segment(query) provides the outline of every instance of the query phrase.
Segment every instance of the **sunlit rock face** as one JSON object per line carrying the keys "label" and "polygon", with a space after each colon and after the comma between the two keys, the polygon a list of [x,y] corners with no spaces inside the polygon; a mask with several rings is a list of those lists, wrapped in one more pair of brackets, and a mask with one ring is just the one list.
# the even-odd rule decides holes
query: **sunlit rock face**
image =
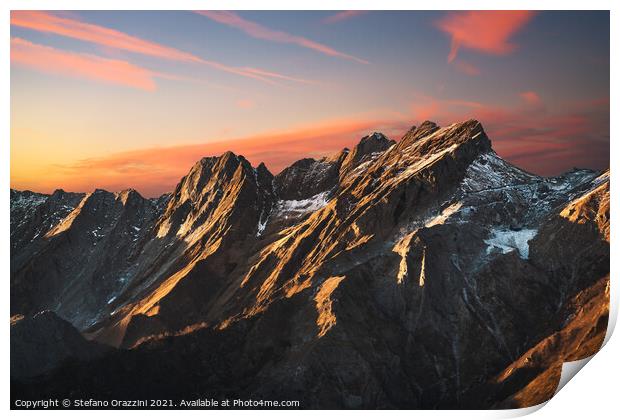
{"label": "sunlit rock face", "polygon": [[557,177],[542,178],[515,167],[497,156],[480,122],[471,120],[442,127],[428,121],[411,129],[397,143],[376,132],[362,138],[356,147],[324,159],[302,159],[274,177],[263,164],[254,168],[246,159],[233,153],[200,159],[170,194],[149,200],[130,190],[115,194],[100,190],[88,194],[11,192],[11,315],[27,320],[42,310],[52,310],[92,341],[119,348],[87,359],[60,360],[54,373],[30,382],[14,380],[13,394],[31,398],[55,395],[104,395],[110,398],[199,398],[203,396],[300,400],[304,408],[480,408],[529,406],[552,397],[563,361],[588,356],[599,348],[605,334],[608,309],[609,255],[609,174],[577,169]]}

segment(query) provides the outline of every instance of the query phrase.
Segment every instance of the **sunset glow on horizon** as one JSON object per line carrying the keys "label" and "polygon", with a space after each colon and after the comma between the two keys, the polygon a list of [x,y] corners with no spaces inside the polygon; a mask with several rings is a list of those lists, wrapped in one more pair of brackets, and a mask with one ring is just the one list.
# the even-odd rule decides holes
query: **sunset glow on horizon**
{"label": "sunset glow on horizon", "polygon": [[544,12],[510,11],[419,12],[343,11],[306,12],[70,11],[12,11],[11,20],[11,187],[49,193],[56,189],[87,192],[99,187],[112,191],[133,188],[149,198],[170,191],[197,160],[229,151],[243,155],[255,166],[263,161],[274,175],[299,158],[328,156],[356,144],[363,135],[378,130],[397,140],[412,126],[429,119],[443,125],[472,118],[481,122],[499,155],[524,169],[543,175],[557,175],[576,166],[602,170],[609,165],[609,12]]}

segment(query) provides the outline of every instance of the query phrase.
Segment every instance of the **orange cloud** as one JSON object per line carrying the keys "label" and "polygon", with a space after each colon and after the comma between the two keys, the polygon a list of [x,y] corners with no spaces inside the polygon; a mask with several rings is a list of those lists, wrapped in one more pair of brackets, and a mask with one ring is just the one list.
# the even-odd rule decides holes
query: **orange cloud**
{"label": "orange cloud", "polygon": [[73,76],[86,79],[127,86],[148,91],[155,91],[156,85],[152,78],[153,74],[148,70],[124,61],[99,57],[94,55],[68,52],[45,46],[35,44],[20,38],[11,38],[11,63],[43,72],[48,73]]}
{"label": "orange cloud", "polygon": [[[121,152],[66,164],[32,168],[31,175],[11,175],[11,188],[49,192],[57,188],[74,191],[89,191],[101,187],[115,192],[132,186],[149,198],[171,190],[200,157],[219,155],[228,150],[244,155],[254,166],[263,161],[274,174],[298,159],[305,157],[319,157],[333,154],[342,148],[354,146],[361,137],[371,131],[380,131],[397,140],[413,124],[429,119],[443,125],[472,118],[480,119],[493,143],[494,149],[503,157],[523,168],[544,175],[556,175],[574,166],[601,169],[609,165],[609,98],[566,105],[562,113],[552,114],[543,107],[538,113],[516,101],[512,106],[501,106],[462,99],[443,99],[417,93],[409,115],[389,114],[380,119],[357,117],[326,121],[258,135],[206,143],[157,147]],[[14,173],[29,173],[22,170]]]}
{"label": "orange cloud", "polygon": [[279,43],[294,44],[306,48],[314,50],[327,55],[342,58],[364,64],[368,64],[368,61],[356,57],[336,50],[328,46],[308,39],[303,37],[289,34],[285,32],[271,29],[260,24],[243,18],[234,12],[228,11],[197,11],[196,13],[200,14],[218,22],[240,30],[252,37]]}
{"label": "orange cloud", "polygon": [[11,25],[21,27],[40,32],[50,33],[84,41],[107,47],[168,60],[202,64],[221,71],[255,79],[274,84],[273,79],[283,79],[291,81],[300,81],[300,79],[277,73],[259,69],[233,67],[216,61],[206,60],[190,53],[149,41],[112,29],[67,18],[57,16],[51,13],[43,11],[11,11]]}
{"label": "orange cloud", "polygon": [[350,10],[346,11],[342,11],[331,15],[322,20],[322,23],[327,24],[332,24],[353,18],[361,15],[367,13],[367,11],[357,10]]}
{"label": "orange cloud", "polygon": [[541,103],[541,100],[539,96],[536,92],[530,91],[524,91],[526,92],[522,92],[519,94],[522,99],[527,103],[531,105],[537,105]]}
{"label": "orange cloud", "polygon": [[466,11],[450,13],[437,23],[438,28],[451,36],[451,49],[447,61],[452,62],[456,57],[461,47],[479,51],[489,54],[502,55],[512,52],[516,46],[510,42],[510,38],[528,22],[535,14],[530,11]]}
{"label": "orange cloud", "polygon": [[271,132],[253,136],[207,143],[149,148],[112,154],[105,156],[83,160],[66,165],[54,165],[44,168],[46,177],[34,176],[28,179],[12,177],[11,182],[12,188],[49,192],[57,188],[73,191],[90,191],[96,188],[104,188],[113,191],[118,191],[130,187],[136,189],[146,196],[157,196],[165,192],[172,191],[174,187],[196,161],[205,156],[215,156],[230,150],[243,155],[254,165],[264,162],[273,173],[277,173],[294,161],[308,156],[317,158],[335,153],[343,148],[355,145],[361,137],[371,131],[381,131],[396,138],[404,132],[407,126],[399,121],[385,120],[372,120],[364,118],[346,118],[337,120],[319,122],[308,126],[300,126],[284,131]]}

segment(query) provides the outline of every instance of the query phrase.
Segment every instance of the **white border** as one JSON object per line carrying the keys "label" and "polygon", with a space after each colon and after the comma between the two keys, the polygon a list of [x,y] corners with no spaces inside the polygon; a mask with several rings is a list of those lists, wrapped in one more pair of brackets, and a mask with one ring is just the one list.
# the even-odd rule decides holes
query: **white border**
{"label": "white border", "polygon": [[[0,248],[4,294],[3,305],[7,314],[9,305],[9,227],[10,141],[10,122],[9,19],[9,10],[14,9],[80,10],[131,10],[135,9],[158,10],[236,9],[243,10],[407,10],[511,9],[552,10],[611,10],[611,75],[618,76],[618,31],[620,3],[614,1],[592,0],[585,2],[574,0],[555,1],[549,0],[494,0],[449,0],[440,2],[420,2],[389,0],[376,1],[368,0],[317,1],[251,0],[206,1],[194,0],[135,0],[131,1],[113,0],[104,1],[100,0],[4,0],[2,4],[2,47],[4,95],[1,105],[2,117],[2,132],[0,152],[3,166],[0,175],[2,187],[0,199],[4,204],[1,208],[3,222],[0,227],[3,239]],[[580,418],[609,418],[618,412],[617,394],[615,390],[618,371],[620,350],[619,340],[615,338],[607,342],[604,348],[593,358],[588,367],[578,374],[578,379],[571,381],[547,404],[545,409],[536,412],[532,418]],[[388,415],[395,418],[468,418],[475,419],[512,417],[527,414],[539,408],[503,411],[418,411],[414,412],[400,411],[381,412],[373,411],[322,411],[318,413],[310,411],[292,412],[282,411],[245,412],[222,411],[205,413],[200,411],[183,412],[183,416],[203,419],[209,416],[225,419],[243,416],[267,416],[271,418],[286,418],[292,415],[308,418],[318,415],[337,418],[353,416],[357,419]],[[2,405],[8,411],[10,390],[9,379],[9,322],[4,327],[5,341],[1,351],[2,369],[1,375]],[[615,230],[612,225],[611,291],[612,301],[608,339],[617,319],[618,295],[615,278],[617,263],[615,259],[617,244]],[[21,412],[13,411],[9,414],[16,418],[47,416],[61,419],[83,417],[85,413],[77,411]],[[168,419],[174,412],[161,411],[133,413],[129,411],[112,413],[91,411],[87,415],[92,418],[108,418],[112,416],[151,416]],[[618,97],[618,81],[611,77],[611,117],[610,137],[615,138],[618,131],[618,121],[614,119]],[[620,157],[615,141],[611,141],[611,162]],[[611,207],[616,210],[617,197],[612,194]],[[615,170],[611,170],[612,184],[615,185]]]}

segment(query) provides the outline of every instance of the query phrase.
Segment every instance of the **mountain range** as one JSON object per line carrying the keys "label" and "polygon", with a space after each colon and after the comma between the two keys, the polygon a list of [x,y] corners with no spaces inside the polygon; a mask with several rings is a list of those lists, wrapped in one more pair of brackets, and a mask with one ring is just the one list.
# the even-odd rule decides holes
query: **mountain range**
{"label": "mountain range", "polygon": [[11,190],[11,399],[71,398],[160,399],[231,398],[300,401],[301,408],[511,408],[533,406],[554,396],[563,362],[591,356],[600,348],[606,335],[609,301],[609,173],[578,168],[556,177],[540,177],[515,167],[496,154],[480,122],[471,120],[440,127],[428,121],[410,129],[397,143],[378,132],[364,136],[355,147],[321,159],[301,159],[275,176],[262,163],[255,168],[242,156],[230,152],[198,161],[171,192],[156,198],[143,198],[137,191],[74,193],[57,190],[51,195]]}

